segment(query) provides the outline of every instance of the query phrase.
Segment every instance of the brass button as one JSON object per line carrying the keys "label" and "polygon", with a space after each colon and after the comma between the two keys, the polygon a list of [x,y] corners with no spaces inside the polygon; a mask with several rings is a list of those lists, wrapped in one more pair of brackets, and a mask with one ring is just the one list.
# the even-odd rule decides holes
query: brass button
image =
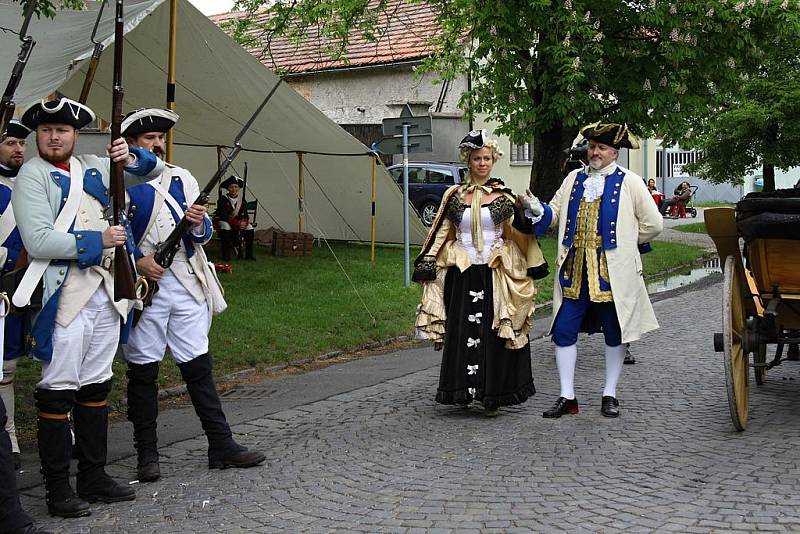
{"label": "brass button", "polygon": [[64,269],[60,269],[59,272],[60,275],[64,275],[65,273]]}
{"label": "brass button", "polygon": [[83,239],[83,235],[81,234],[77,234],[76,237],[77,240],[79,240]]}
{"label": "brass button", "polygon": [[81,255],[82,254],[86,252],[86,248],[84,247],[82,247],[78,249],[78,251]]}
{"label": "brass button", "polygon": [[616,243],[616,241],[613,237],[610,241],[612,243]]}
{"label": "brass button", "polygon": [[615,226],[615,222],[613,220],[610,224],[612,228],[613,227]]}
{"label": "brass button", "polygon": [[616,201],[616,199],[611,199],[611,203],[615,203]]}
{"label": "brass button", "polygon": [[615,235],[615,231],[613,230],[611,230],[610,233],[610,235]]}

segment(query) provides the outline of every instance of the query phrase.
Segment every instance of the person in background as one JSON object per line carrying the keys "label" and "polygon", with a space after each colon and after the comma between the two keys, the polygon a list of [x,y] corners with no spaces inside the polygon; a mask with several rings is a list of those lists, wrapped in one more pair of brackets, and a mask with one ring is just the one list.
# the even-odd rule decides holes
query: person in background
{"label": "person in background", "polygon": [[233,175],[219,185],[228,191],[219,197],[214,217],[214,221],[218,227],[222,249],[222,258],[225,262],[230,260],[234,252],[238,247],[238,255],[239,259],[245,258],[249,260],[255,260],[253,253],[255,231],[249,220],[249,216],[242,200],[242,193],[245,182]]}
{"label": "person in background", "polygon": [[667,211],[671,206],[675,206],[675,213],[677,215],[681,207],[686,205],[691,196],[691,191],[690,184],[686,181],[682,181],[674,191],[673,197],[664,201],[661,205],[659,209],[662,216],[666,215]]}

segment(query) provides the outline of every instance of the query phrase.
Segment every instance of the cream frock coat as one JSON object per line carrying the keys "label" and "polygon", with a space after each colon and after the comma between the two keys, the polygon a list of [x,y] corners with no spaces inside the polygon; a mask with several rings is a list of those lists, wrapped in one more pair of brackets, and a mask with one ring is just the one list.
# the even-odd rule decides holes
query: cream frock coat
{"label": "cream frock coat", "polygon": [[[623,343],[636,341],[645,333],[659,328],[646,288],[642,273],[642,262],[638,246],[655,238],[663,230],[663,220],[641,177],[627,169],[618,166],[625,175],[621,189],[616,229],[617,247],[605,251],[616,312],[621,329]],[[568,175],[548,205],[553,213],[551,226],[558,225],[558,247],[556,271],[556,281],[553,288],[553,311],[551,330],[560,308],[563,297],[558,279],[569,248],[563,245],[570,194],[580,168]]]}

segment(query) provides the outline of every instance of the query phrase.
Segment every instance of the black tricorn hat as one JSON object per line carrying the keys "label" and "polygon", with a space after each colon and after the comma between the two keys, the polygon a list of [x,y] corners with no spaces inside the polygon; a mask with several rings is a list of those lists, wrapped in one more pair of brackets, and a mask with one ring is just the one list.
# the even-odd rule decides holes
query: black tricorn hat
{"label": "black tricorn hat", "polygon": [[49,101],[43,100],[27,109],[21,118],[22,124],[31,130],[35,130],[39,125],[44,123],[63,124],[69,125],[79,130],[95,120],[95,114],[89,107],[76,101],[64,97]]}
{"label": "black tricorn hat", "polygon": [[586,139],[595,141],[612,147],[615,149],[625,148],[636,149],[640,148],[638,140],[629,130],[627,125],[614,123],[598,123],[600,122],[583,127],[580,131],[581,135]]}
{"label": "black tricorn hat", "polygon": [[152,108],[141,108],[128,113],[124,118],[121,125],[121,134],[126,137],[131,137],[150,132],[166,132],[172,128],[180,117],[174,112],[168,109]]}
{"label": "black tricorn hat", "polygon": [[3,136],[0,137],[4,138],[9,137],[21,139],[25,139],[32,131],[16,119],[12,119],[9,123],[7,127],[6,131]]}
{"label": "black tricorn hat", "polygon": [[485,145],[487,138],[485,129],[477,129],[469,132],[461,141],[458,146],[459,149],[464,149],[475,150],[481,148]]}
{"label": "black tricorn hat", "polygon": [[237,185],[240,187],[244,187],[244,181],[232,175],[224,181],[220,183],[219,187],[223,188],[227,188],[233,185]]}

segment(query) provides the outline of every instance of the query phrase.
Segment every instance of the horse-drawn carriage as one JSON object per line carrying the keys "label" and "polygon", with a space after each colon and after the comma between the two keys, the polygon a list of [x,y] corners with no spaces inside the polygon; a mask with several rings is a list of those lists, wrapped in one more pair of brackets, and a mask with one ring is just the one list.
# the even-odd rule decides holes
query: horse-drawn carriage
{"label": "horse-drawn carriage", "polygon": [[[712,237],[724,268],[723,309],[723,332],[714,335],[715,350],[723,353],[728,398],[733,426],[740,431],[747,427],[750,376],[749,369],[753,368],[755,381],[759,386],[763,383],[766,371],[786,360],[783,354],[785,345],[800,342],[800,276],[800,190],[792,189],[765,193],[751,193],[739,202],[735,208],[720,208],[706,209],[704,215],[708,234]],[[777,345],[774,357],[767,362],[767,345]],[[744,239],[744,250],[740,249],[740,239]]]}

